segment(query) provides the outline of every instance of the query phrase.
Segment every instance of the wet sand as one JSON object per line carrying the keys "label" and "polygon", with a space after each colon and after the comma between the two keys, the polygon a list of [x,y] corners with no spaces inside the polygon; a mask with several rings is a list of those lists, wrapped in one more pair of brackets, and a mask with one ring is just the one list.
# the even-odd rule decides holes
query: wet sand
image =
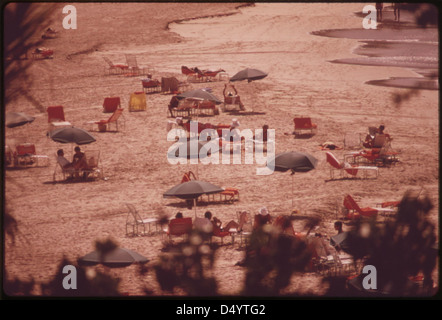
{"label": "wet sand", "polygon": [[[355,39],[362,43],[352,52],[363,57],[334,59],[330,62],[337,63],[374,66],[388,66],[406,68],[416,73],[418,77],[397,77],[386,79],[375,79],[365,82],[368,84],[402,88],[432,90],[439,90],[438,76],[439,72],[439,54],[438,31],[437,27],[421,27],[416,24],[414,16],[403,10],[401,21],[395,21],[392,8],[387,6],[383,11],[383,20],[378,22],[377,29],[366,29],[362,28],[325,30],[314,31],[312,34],[320,36]],[[363,12],[355,12],[355,16],[364,17]]]}

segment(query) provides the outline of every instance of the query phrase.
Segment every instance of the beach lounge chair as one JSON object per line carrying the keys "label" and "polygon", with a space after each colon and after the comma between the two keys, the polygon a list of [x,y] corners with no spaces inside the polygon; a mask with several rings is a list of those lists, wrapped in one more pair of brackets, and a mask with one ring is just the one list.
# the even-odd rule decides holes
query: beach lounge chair
{"label": "beach lounge chair", "polygon": [[203,115],[218,115],[219,111],[214,102],[206,100],[202,100],[204,101],[200,101],[196,102],[194,106],[191,110],[191,114],[196,116]]}
{"label": "beach lounge chair", "polygon": [[225,188],[223,191],[219,193],[222,201],[225,202],[232,203],[235,201],[239,201],[240,199],[240,194],[238,189],[237,188],[227,187],[229,188]]}
{"label": "beach lounge chair", "polygon": [[112,113],[119,108],[121,108],[121,101],[120,97],[106,97],[103,102],[103,112],[106,113]]}
{"label": "beach lounge chair", "polygon": [[124,110],[123,108],[119,108],[114,111],[114,113],[106,120],[94,121],[93,123],[98,125],[98,129],[100,132],[104,132],[109,131],[111,124],[114,123],[115,125],[115,131],[118,132],[118,121]]}
{"label": "beach lounge chair", "polygon": [[193,180],[197,180],[197,179],[195,175],[192,171],[187,171],[189,172],[185,172],[182,178],[181,183],[187,182],[192,180],[193,177]]}
{"label": "beach lounge chair", "polygon": [[336,276],[353,274],[356,270],[356,264],[351,255],[344,253],[339,253],[330,245],[324,240],[324,237],[310,235],[304,238],[312,257],[309,266],[308,264],[308,269],[319,273],[323,275]]}
{"label": "beach lounge chair", "polygon": [[44,161],[44,166],[49,166],[49,157],[46,155],[37,155],[35,145],[31,143],[24,143],[22,144],[16,145],[15,162],[18,165],[30,166],[34,165],[39,166],[41,161]]}
{"label": "beach lounge chair", "polygon": [[202,75],[201,75],[203,79],[201,80],[206,81],[215,81],[219,79],[219,74],[225,74],[225,70],[221,69],[217,69],[219,70],[202,70]]}
{"label": "beach lounge chair", "polygon": [[40,48],[36,48],[32,53],[32,58],[36,60],[43,59],[49,59],[53,58],[54,52],[54,50],[42,47],[38,47]]}
{"label": "beach lounge chair", "polygon": [[232,84],[228,83],[226,83],[223,92],[224,100],[222,109],[225,111],[245,110],[244,104],[242,103],[241,98],[238,94],[237,90],[236,89]]}
{"label": "beach lounge chair", "polygon": [[212,241],[213,237],[219,238],[221,240],[221,244],[223,244],[223,241],[224,237],[228,236],[232,236],[232,245],[234,241],[234,239],[231,232],[227,230],[221,230],[221,228],[215,225],[213,227],[212,236]]}
{"label": "beach lounge chair", "polygon": [[386,141],[381,148],[377,148],[365,149],[357,152],[353,152],[345,155],[345,159],[349,159],[350,162],[355,163],[366,163],[371,165],[380,166],[387,166],[392,164],[396,164],[399,160],[398,156],[400,153],[393,150],[391,146],[391,141]]}
{"label": "beach lounge chair", "polygon": [[187,81],[191,82],[195,82],[198,78],[198,74],[197,71],[186,66],[181,66],[181,70],[182,74],[183,74],[187,77]]}
{"label": "beach lounge chair", "polygon": [[57,128],[70,126],[73,125],[69,122],[65,120],[64,110],[63,106],[48,106],[47,109],[48,116],[49,130],[50,131]]}
{"label": "beach lounge chair", "polygon": [[160,92],[162,91],[162,87],[160,82],[158,80],[154,79],[147,78],[147,79],[141,79],[143,91],[146,93],[155,93]]}
{"label": "beach lounge chair", "polygon": [[238,227],[238,229],[234,230],[228,230],[232,233],[232,237],[238,235],[240,238],[240,247],[248,243],[248,239],[249,240],[253,230],[253,221],[250,214],[247,210],[240,210],[242,211],[237,211]]}
{"label": "beach lounge chair", "polygon": [[109,74],[122,74],[128,70],[129,66],[126,64],[120,63],[114,64],[109,58],[105,57],[103,57],[108,66],[108,68],[107,70]]}
{"label": "beach lounge chair", "polygon": [[[126,221],[126,236],[135,236],[151,234],[151,226],[153,223],[157,229],[158,223],[158,218],[142,218],[138,212],[133,204],[126,203],[127,208],[129,209]],[[146,232],[146,226],[148,226],[148,232]],[[142,233],[139,228],[142,227]],[[131,233],[130,231],[131,228]]]}
{"label": "beach lounge chair", "polygon": [[316,134],[317,130],[317,124],[312,122],[311,118],[302,116],[303,117],[296,117],[293,119],[294,125],[294,132],[295,136],[313,135]]}
{"label": "beach lounge chair", "polygon": [[74,168],[63,168],[62,163],[61,164],[58,160],[58,156],[56,153],[55,157],[56,163],[53,174],[53,179],[54,183],[57,179],[57,175],[59,170],[60,170],[62,177],[63,175],[63,180],[66,180],[66,176],[72,178],[76,171]]}
{"label": "beach lounge chair", "polygon": [[131,94],[129,102],[129,110],[130,112],[139,111],[145,111],[147,107],[146,96],[144,92],[135,92]]}
{"label": "beach lounge chair", "polygon": [[192,220],[192,218],[177,218],[179,219],[174,219],[170,220],[168,224],[166,229],[164,230],[170,240],[172,240],[172,237],[184,237],[188,236],[191,232],[193,227]]}
{"label": "beach lounge chair", "polygon": [[390,213],[394,213],[396,210],[389,208],[375,208],[367,207],[361,208],[351,195],[347,194],[344,198],[343,206],[347,210],[345,218],[352,220],[361,218],[362,217],[375,218],[381,212],[384,214]]}
{"label": "beach lounge chair", "polygon": [[138,76],[142,75],[147,76],[152,79],[152,75],[153,71],[150,67],[147,67],[139,66],[135,55],[126,54],[126,60],[128,67],[128,68],[125,73],[125,75],[130,76]]}
{"label": "beach lounge chair", "polygon": [[240,200],[240,196],[239,189],[231,187],[226,187],[222,192],[214,194],[206,194],[208,202],[212,202],[225,203],[233,204],[235,201],[239,201]]}
{"label": "beach lounge chair", "polygon": [[345,161],[341,162],[336,158],[334,154],[330,152],[326,152],[326,157],[327,163],[329,163],[331,167],[330,170],[330,179],[334,179],[334,173],[339,171],[341,178],[348,177],[357,177],[359,172],[363,178],[367,178],[372,177],[377,178],[379,174],[378,167],[366,166],[351,165]]}
{"label": "beach lounge chair", "polygon": [[82,173],[86,173],[87,177],[103,178],[104,175],[103,170],[100,164],[100,151],[98,150],[86,150],[84,153],[84,157],[85,157],[88,168],[86,169],[87,168],[82,169]]}
{"label": "beach lounge chair", "polygon": [[343,203],[344,207],[347,211],[345,218],[352,220],[354,219],[358,219],[361,217],[365,217],[372,218],[377,216],[378,212],[379,211],[373,208],[369,207],[367,207],[361,208],[353,198],[351,195],[347,195],[344,197],[344,201]]}

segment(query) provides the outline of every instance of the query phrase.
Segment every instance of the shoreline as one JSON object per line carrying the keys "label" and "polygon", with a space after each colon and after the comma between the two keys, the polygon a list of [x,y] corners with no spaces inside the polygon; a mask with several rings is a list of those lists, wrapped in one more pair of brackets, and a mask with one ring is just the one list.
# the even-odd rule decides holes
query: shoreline
{"label": "shoreline", "polygon": [[[336,38],[356,39],[360,43],[351,53],[361,56],[357,58],[341,58],[327,61],[331,63],[366,66],[395,67],[407,69],[421,75],[416,77],[391,77],[387,79],[373,79],[365,82],[366,84],[371,85],[422,90],[439,90],[439,86],[438,77],[439,73],[438,56],[438,31],[437,27],[430,27],[426,28],[417,26],[412,20],[414,16],[407,14],[405,21],[398,22],[386,19],[385,21],[377,23],[379,28],[375,29],[366,30],[362,28],[344,29],[325,29],[312,32],[312,35]],[[418,47],[413,53],[408,53],[403,57],[403,46],[411,46]],[[365,17],[361,12],[355,12],[354,15],[360,17]],[[424,54],[429,51],[429,48],[436,52],[429,55]]]}
{"label": "shoreline", "polygon": [[[197,16],[189,18],[177,19],[168,22],[165,28],[166,31],[170,31],[170,25],[175,23],[176,24],[181,24],[179,23],[195,20],[211,18],[227,17],[233,15],[238,14],[238,12],[228,12],[226,13],[212,14],[201,16]],[[238,11],[239,9],[247,7],[251,7],[255,6],[255,3],[244,3],[240,5],[239,5],[234,8],[234,10]]]}

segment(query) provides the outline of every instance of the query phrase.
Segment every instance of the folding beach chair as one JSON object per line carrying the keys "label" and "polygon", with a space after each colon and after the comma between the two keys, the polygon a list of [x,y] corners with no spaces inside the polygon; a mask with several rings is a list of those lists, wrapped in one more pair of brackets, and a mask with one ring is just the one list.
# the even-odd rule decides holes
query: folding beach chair
{"label": "folding beach chair", "polygon": [[129,102],[129,110],[130,112],[139,111],[145,111],[147,107],[146,96],[147,95],[143,92],[135,92],[131,94]]}
{"label": "folding beach chair", "polygon": [[[134,205],[127,203],[126,204],[129,210],[126,221],[126,236],[135,236],[151,234],[151,225],[154,224],[157,228],[158,224],[158,218],[142,218],[136,209]],[[142,233],[140,229],[139,231],[139,226],[143,228]],[[148,226],[148,232],[146,232],[146,226]],[[131,232],[128,230],[132,229]]]}
{"label": "folding beach chair", "polygon": [[40,166],[40,162],[44,160],[44,166],[49,166],[49,157],[46,155],[37,155],[35,145],[31,143],[24,143],[22,144],[16,145],[15,162],[19,166],[23,165],[24,166],[34,166],[32,165]]}
{"label": "folding beach chair", "polygon": [[47,109],[48,116],[49,130],[50,131],[57,128],[70,126],[73,125],[69,122],[65,120],[64,110],[63,106],[48,106]]}
{"label": "folding beach chair", "polygon": [[103,102],[103,112],[107,113],[111,113],[115,112],[116,109],[121,108],[121,101],[120,97],[106,97]]}
{"label": "folding beach chair", "polygon": [[153,69],[149,67],[143,67],[138,65],[137,59],[135,55],[126,54],[126,59],[128,67],[128,68],[125,73],[125,75],[130,76],[137,76],[144,75],[149,77],[150,78],[152,77]]}
{"label": "folding beach chair", "polygon": [[378,167],[366,166],[350,165],[347,161],[341,162],[336,158],[334,154],[330,152],[326,152],[326,157],[327,163],[329,163],[331,167],[330,170],[330,175],[331,179],[334,179],[334,173],[339,171],[341,178],[348,177],[357,177],[360,172],[360,176],[364,178],[369,178],[371,173],[374,178],[377,178],[379,174]]}
{"label": "folding beach chair", "polygon": [[293,119],[294,125],[294,133],[296,136],[307,135],[312,135],[316,133],[317,129],[317,124],[313,123],[310,117],[296,117]]}
{"label": "folding beach chair", "polygon": [[144,92],[147,93],[154,93],[161,92],[162,90],[161,84],[158,80],[147,78],[149,79],[143,79],[142,82],[142,87]]}
{"label": "folding beach chair", "polygon": [[170,220],[166,229],[164,230],[170,240],[172,240],[172,237],[183,237],[183,238],[187,236],[191,233],[193,226],[192,222],[192,218],[177,218],[179,219],[174,219]]}
{"label": "folding beach chair", "polygon": [[343,205],[347,212],[345,218],[352,220],[362,218],[360,217],[372,218],[376,218],[379,213],[394,213],[396,210],[389,208],[379,208],[365,207],[361,208],[358,203],[354,200],[352,196],[348,194],[344,198]]}
{"label": "folding beach chair", "polygon": [[102,132],[110,131],[110,127],[113,122],[115,125],[115,131],[117,132],[119,131],[118,126],[118,121],[124,110],[123,108],[119,108],[114,111],[114,112],[108,119],[104,120],[89,122],[98,125],[98,129],[101,133]]}
{"label": "folding beach chair", "polygon": [[129,66],[126,64],[120,63],[114,64],[109,58],[105,57],[103,57],[108,66],[108,68],[107,70],[109,74],[122,74],[128,70]]}

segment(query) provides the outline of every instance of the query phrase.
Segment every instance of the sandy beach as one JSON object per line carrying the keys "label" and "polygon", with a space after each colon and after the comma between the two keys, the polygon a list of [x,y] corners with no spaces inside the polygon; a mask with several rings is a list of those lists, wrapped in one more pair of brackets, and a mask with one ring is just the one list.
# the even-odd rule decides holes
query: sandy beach
{"label": "sandy beach", "polygon": [[[158,285],[153,267],[159,260],[167,237],[157,234],[140,237],[126,237],[127,203],[133,204],[143,217],[156,217],[162,212],[172,217],[179,210],[187,217],[202,216],[207,209],[224,222],[237,218],[237,210],[247,210],[254,214],[265,206],[273,217],[297,209],[302,215],[320,217],[320,224],[316,232],[332,236],[334,222],[338,219],[344,196],[350,193],[364,206],[373,206],[379,202],[400,200],[407,191],[428,195],[434,206],[428,219],[439,229],[439,133],[438,28],[418,29],[413,39],[401,37],[401,27],[416,30],[411,17],[403,15],[403,24],[392,26],[387,23],[378,30],[377,39],[362,28],[362,3],[264,3],[242,6],[238,3],[76,3],[78,29],[63,30],[61,8],[53,14],[54,27],[58,32],[57,38],[44,41],[44,46],[54,50],[54,58],[33,61],[26,89],[35,99],[33,104],[22,96],[5,106],[5,112],[24,112],[37,118],[34,122],[17,128],[5,128],[5,144],[12,146],[26,142],[35,144],[38,154],[48,155],[50,162],[48,167],[8,168],[4,171],[4,205],[18,222],[18,231],[13,239],[6,237],[4,245],[4,269],[8,279],[34,280],[37,284],[46,283],[55,276],[63,256],[73,262],[93,250],[95,241],[109,239],[148,258],[147,273],[140,277],[136,265],[121,269],[108,269],[102,266],[92,267],[120,279],[119,291],[126,296],[184,296],[183,291],[164,292]],[[168,116],[167,108],[172,94],[146,94],[147,110],[140,112],[128,112],[130,94],[142,90],[141,80],[146,76],[109,75],[103,57],[125,64],[125,54],[136,55],[139,65],[153,68],[152,78],[173,77],[185,82],[180,66],[225,70],[230,77],[243,68],[257,68],[269,74],[260,81],[234,83],[248,112],[236,114],[225,112],[202,120],[215,124],[230,124],[233,118],[238,118],[242,128],[259,129],[265,124],[275,131],[276,153],[294,150],[310,153],[320,161],[317,168],[307,173],[294,174],[276,172],[268,176],[256,175],[257,164],[171,165],[165,156],[172,143],[166,140]],[[57,149],[62,148],[71,158],[73,145],[56,143],[46,135],[48,127],[46,106],[63,105],[67,121],[78,127],[90,129],[89,121],[107,119],[110,115],[102,112],[103,98],[118,95],[125,110],[119,122],[120,132],[92,132],[97,141],[80,147],[84,150],[100,150],[101,166],[105,179],[71,183],[53,181]],[[378,179],[330,180],[330,167],[320,145],[330,141],[343,148],[332,152],[341,159],[350,151],[344,148],[344,137],[349,134],[365,136],[369,127],[384,124],[387,132],[393,137],[392,146],[399,154],[400,162],[395,166],[379,168]],[[240,200],[231,204],[215,204],[203,202],[195,209],[188,209],[181,199],[164,199],[163,193],[180,182],[184,171],[198,172],[198,178],[220,186],[240,189]],[[243,288],[245,269],[235,264],[245,256],[237,241],[234,245],[225,244],[218,249],[213,272],[221,295],[238,296]],[[295,274],[282,294],[322,294],[326,292],[321,275],[311,272]],[[307,139],[296,139],[293,135],[293,118],[300,115],[309,116],[318,126],[317,134]],[[200,83],[190,83],[190,88],[209,88],[221,99],[226,80]],[[7,93],[23,83],[9,83],[4,86]],[[303,223],[294,223],[295,230],[303,233]],[[391,19],[391,11],[386,7],[385,20]],[[437,283],[439,276],[435,271],[434,279]]]}

